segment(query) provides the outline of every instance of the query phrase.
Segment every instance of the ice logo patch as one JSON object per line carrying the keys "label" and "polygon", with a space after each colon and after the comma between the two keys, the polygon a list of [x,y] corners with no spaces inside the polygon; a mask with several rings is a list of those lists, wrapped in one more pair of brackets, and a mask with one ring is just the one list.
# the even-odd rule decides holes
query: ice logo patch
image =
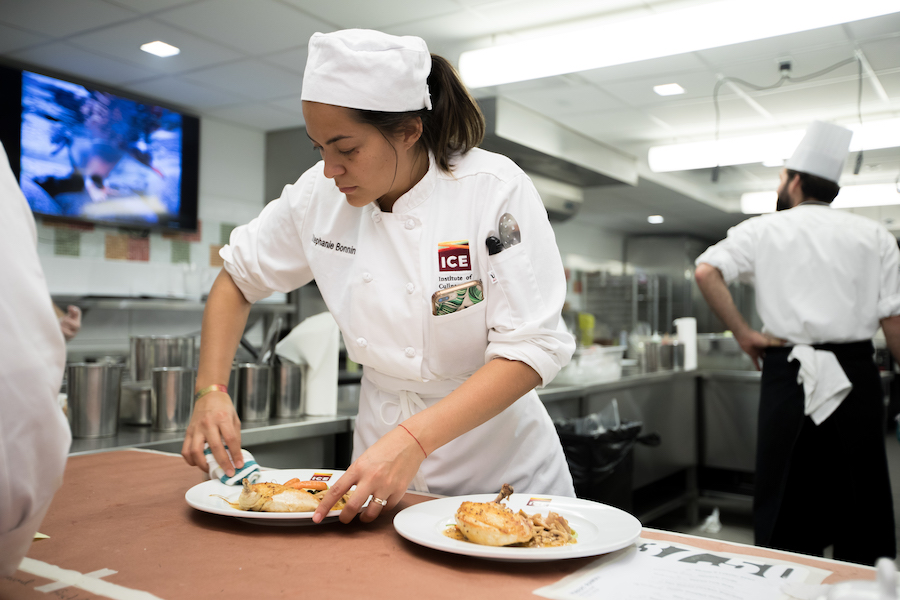
{"label": "ice logo patch", "polygon": [[471,264],[468,240],[442,242],[438,244],[438,253],[439,269],[441,272],[450,271],[468,271],[472,269]]}

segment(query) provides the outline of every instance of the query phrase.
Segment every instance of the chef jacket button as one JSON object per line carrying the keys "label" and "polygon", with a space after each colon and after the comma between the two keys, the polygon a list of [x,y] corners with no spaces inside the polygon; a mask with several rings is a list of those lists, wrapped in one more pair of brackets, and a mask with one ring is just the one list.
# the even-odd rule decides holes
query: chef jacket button
{"label": "chef jacket button", "polygon": [[406,286],[406,291],[410,294],[414,293],[415,289],[415,285],[412,283],[408,283]]}
{"label": "chef jacket button", "polygon": [[357,339],[357,343],[359,347],[365,348],[367,345],[367,339],[361,337]]}
{"label": "chef jacket button", "polygon": [[415,221],[412,219],[410,219],[406,221],[405,225],[406,229],[411,230],[415,227]]}
{"label": "chef jacket button", "polygon": [[382,218],[381,214],[378,212],[373,212],[372,215],[372,220],[376,223],[380,223]]}
{"label": "chef jacket button", "polygon": [[367,272],[362,275],[362,279],[367,283],[371,282],[373,280],[373,276],[369,273]]}
{"label": "chef jacket button", "polygon": [[416,353],[416,350],[412,347],[408,347],[405,349],[405,353],[407,357],[411,358],[415,357]]}

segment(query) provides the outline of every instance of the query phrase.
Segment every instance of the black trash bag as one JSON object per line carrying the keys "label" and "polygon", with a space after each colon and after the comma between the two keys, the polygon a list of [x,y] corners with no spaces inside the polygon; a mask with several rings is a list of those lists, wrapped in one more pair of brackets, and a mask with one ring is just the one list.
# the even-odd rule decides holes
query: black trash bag
{"label": "black trash bag", "polygon": [[638,441],[653,446],[660,444],[658,434],[640,435],[643,424],[638,421],[622,421],[618,427],[611,429],[601,428],[595,414],[589,417],[554,421],[563,447],[577,496],[615,506],[627,511],[632,511],[633,456],[632,449]]}

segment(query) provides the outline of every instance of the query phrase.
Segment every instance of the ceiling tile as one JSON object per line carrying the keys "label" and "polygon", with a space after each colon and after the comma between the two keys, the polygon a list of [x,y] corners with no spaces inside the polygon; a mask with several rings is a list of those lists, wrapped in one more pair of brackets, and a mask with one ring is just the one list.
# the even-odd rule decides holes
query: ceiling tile
{"label": "ceiling tile", "polygon": [[883,70],[900,68],[900,33],[895,37],[885,38],[875,41],[861,43],[860,47],[873,70],[877,72]]}
{"label": "ceiling tile", "polygon": [[612,82],[639,79],[654,78],[660,76],[667,76],[704,70],[708,67],[694,53],[687,53],[677,55],[613,66],[582,72],[578,74],[591,82],[600,85]]}
{"label": "ceiling tile", "polygon": [[271,131],[295,127],[302,125],[302,119],[293,114],[265,104],[248,104],[209,111],[206,115],[264,131]]}
{"label": "ceiling tile", "polygon": [[205,0],[186,6],[159,13],[155,17],[187,31],[194,32],[212,41],[255,55],[266,54],[298,46],[306,47],[310,36],[317,31],[329,31],[334,27],[288,6],[269,0],[255,0],[251,3],[244,0]]}
{"label": "ceiling tile", "polygon": [[63,2],[52,0],[17,0],[13,2],[5,2],[0,17],[0,22],[49,36],[65,36],[119,22],[135,17],[139,14],[129,9],[110,4],[101,0],[67,0]]}
{"label": "ceiling tile", "polygon": [[[620,82],[613,82],[602,85],[602,89],[625,105],[636,107],[665,106],[678,105],[687,102],[692,102],[699,98],[710,98],[717,81],[713,74],[707,71],[696,71],[694,72],[668,73],[660,73],[652,77],[631,80]],[[685,94],[673,96],[661,96],[654,92],[653,86],[668,83],[677,83],[685,89]]]}
{"label": "ceiling tile", "polygon": [[895,110],[900,110],[900,71],[892,73],[879,75],[879,80],[891,99]]}
{"label": "ceiling tile", "polygon": [[146,96],[157,98],[171,102],[194,110],[199,113],[205,112],[209,109],[234,104],[245,103],[248,99],[238,95],[206,87],[179,77],[163,77],[128,85],[124,88]]}
{"label": "ceiling tile", "polygon": [[32,46],[47,41],[48,37],[0,24],[0,53],[6,53]]}
{"label": "ceiling tile", "polygon": [[[786,87],[769,93],[755,96],[756,101],[780,119],[791,120],[792,115],[804,114],[808,120],[819,119],[831,120],[831,118],[855,116],[857,112],[858,82],[854,79],[832,80]],[[864,89],[864,108],[871,102],[880,102],[874,94]]]}
{"label": "ceiling tile", "polygon": [[66,43],[53,43],[10,53],[13,58],[34,65],[36,71],[40,67],[68,74],[101,83],[115,85],[153,77],[157,73],[124,62],[90,52]]}
{"label": "ceiling tile", "polygon": [[116,3],[145,14],[151,13],[187,4],[195,0],[115,0]]}
{"label": "ceiling tile", "polygon": [[[118,58],[157,72],[168,73],[176,73],[238,59],[243,55],[228,48],[208,41],[150,18],[143,18],[123,24],[109,27],[71,38],[70,43],[94,52]],[[174,56],[163,58],[152,55],[139,49],[141,44],[158,40],[163,41],[179,48],[181,52]]]}
{"label": "ceiling tile", "polygon": [[265,61],[274,64],[282,68],[292,71],[301,75],[304,73],[308,55],[307,47],[305,46],[261,57]]}
{"label": "ceiling tile", "polygon": [[289,4],[299,8],[308,14],[334,25],[331,29],[348,28],[363,28],[378,29],[450,14],[459,11],[460,7],[450,0],[433,0],[413,2],[401,0],[382,0],[375,2],[368,0],[343,0],[339,2],[329,2],[321,0],[284,0]]}
{"label": "ceiling tile", "polygon": [[242,96],[258,100],[268,100],[298,94],[302,87],[302,76],[262,62],[253,60],[246,60],[201,70],[184,75],[185,79],[236,93]]}
{"label": "ceiling tile", "polygon": [[808,49],[818,49],[836,45],[846,45],[849,41],[846,32],[839,26],[835,26],[758,40],[698,51],[697,55],[715,69],[721,70],[733,65],[760,60],[770,60],[774,68],[777,68],[777,58],[784,57],[791,57],[794,53]]}
{"label": "ceiling tile", "polygon": [[536,112],[543,114],[552,114],[556,118],[568,115],[622,108],[623,104],[595,86],[588,84],[578,84],[568,83],[563,80],[559,85],[544,89],[500,94]]}
{"label": "ceiling tile", "polygon": [[660,126],[647,117],[645,113],[632,108],[623,108],[611,110],[604,110],[593,113],[584,113],[576,115],[562,116],[556,119],[561,123],[571,129],[605,143],[610,143],[614,140],[623,138],[631,139],[635,131],[657,131]]}
{"label": "ceiling tile", "polygon": [[288,98],[284,98],[268,102],[268,104],[289,112],[296,116],[299,116],[302,120],[302,104],[301,97],[299,94]]}
{"label": "ceiling tile", "polygon": [[[855,51],[850,43],[841,43],[826,47],[819,47],[812,49],[797,48],[792,54],[782,56],[791,60],[791,78],[804,78],[830,68],[839,63],[855,57]],[[780,80],[779,61],[773,57],[782,55],[773,54],[763,59],[756,58],[731,64],[715,71],[727,77],[737,77],[757,86],[772,86]],[[810,81],[824,80],[857,74],[857,62],[853,62],[819,76]],[[793,82],[786,82],[782,87],[792,86]],[[751,89],[743,87],[745,91],[752,93]]]}

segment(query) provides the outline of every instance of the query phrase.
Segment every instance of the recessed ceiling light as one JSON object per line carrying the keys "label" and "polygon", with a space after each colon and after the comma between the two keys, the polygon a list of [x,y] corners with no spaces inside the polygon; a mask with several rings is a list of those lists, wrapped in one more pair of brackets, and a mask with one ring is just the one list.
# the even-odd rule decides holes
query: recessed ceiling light
{"label": "recessed ceiling light", "polygon": [[647,217],[647,219],[648,223],[653,224],[662,224],[664,221],[664,217],[660,215],[652,215]]}
{"label": "recessed ceiling light", "polygon": [[167,57],[179,54],[180,53],[180,49],[164,42],[160,41],[153,41],[155,42],[146,43],[140,46],[141,50],[155,55],[161,57]]}
{"label": "recessed ceiling light", "polygon": [[657,85],[653,87],[654,92],[661,96],[667,96],[683,94],[686,91],[679,84],[675,83],[671,83],[669,84]]}

